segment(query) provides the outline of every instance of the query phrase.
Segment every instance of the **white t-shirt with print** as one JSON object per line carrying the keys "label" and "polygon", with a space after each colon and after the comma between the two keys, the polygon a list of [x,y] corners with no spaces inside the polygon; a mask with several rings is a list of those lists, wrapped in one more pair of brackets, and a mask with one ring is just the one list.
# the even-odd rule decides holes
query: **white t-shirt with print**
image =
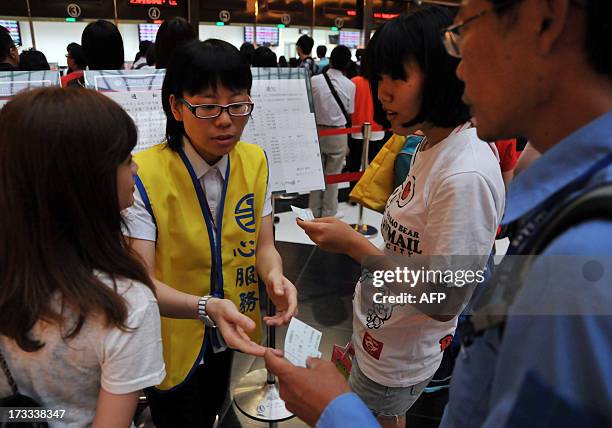
{"label": "white t-shirt with print", "polygon": [[[453,255],[487,255],[491,252],[497,229],[504,212],[505,190],[498,161],[491,147],[476,136],[476,129],[463,125],[442,141],[427,150],[419,150],[416,154],[408,178],[393,193],[389,199],[382,219],[381,232],[385,242],[384,253],[411,256],[415,254],[448,256]],[[353,306],[353,344],[360,369],[368,378],[388,387],[407,387],[424,381],[433,375],[441,362],[443,348],[455,331],[458,317],[446,322],[437,321],[406,305],[401,306],[376,304],[370,301],[362,303],[361,283],[357,284]]]}
{"label": "white t-shirt with print", "polygon": [[[50,421],[51,428],[71,428],[90,427],[93,421],[100,387],[113,394],[126,394],[161,383],[165,376],[165,367],[163,359],[158,304],[151,290],[143,284],[124,279],[117,281],[117,290],[128,303],[128,315],[126,325],[136,329],[129,333],[114,327],[105,327],[100,316],[88,317],[78,335],[71,339],[62,339],[63,334],[56,324],[38,321],[31,332],[33,337],[42,339],[46,346],[35,352],[24,352],[14,341],[0,335],[0,347],[21,393],[31,396],[47,408],[66,410],[63,419]],[[0,370],[0,397],[12,394],[4,374]],[[113,286],[108,275],[98,275],[107,285]],[[60,304],[58,297],[56,304]]]}

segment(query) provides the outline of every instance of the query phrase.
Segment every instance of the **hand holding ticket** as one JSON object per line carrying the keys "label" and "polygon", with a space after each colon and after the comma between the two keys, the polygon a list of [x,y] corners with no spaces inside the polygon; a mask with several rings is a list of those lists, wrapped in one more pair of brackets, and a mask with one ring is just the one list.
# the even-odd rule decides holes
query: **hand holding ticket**
{"label": "hand holding ticket", "polygon": [[321,354],[318,350],[322,335],[322,333],[294,317],[291,320],[285,339],[284,352],[285,358],[296,366],[306,367],[306,361],[308,357],[320,358]]}
{"label": "hand holding ticket", "polygon": [[291,205],[291,208],[293,212],[296,216],[298,218],[305,221],[310,221],[315,219],[314,215],[311,209],[308,208],[306,209],[301,208]]}

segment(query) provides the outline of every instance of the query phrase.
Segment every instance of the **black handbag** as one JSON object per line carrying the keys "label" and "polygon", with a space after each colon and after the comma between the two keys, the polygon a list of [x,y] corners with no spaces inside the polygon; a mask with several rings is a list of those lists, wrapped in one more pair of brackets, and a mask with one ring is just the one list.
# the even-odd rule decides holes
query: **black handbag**
{"label": "black handbag", "polygon": [[[0,397],[0,408],[12,408],[35,407],[40,408],[43,406],[34,399],[19,392],[17,385],[12,376],[7,363],[1,351],[0,352],[0,366],[6,377],[9,385],[12,391],[11,395],[4,397]],[[0,428],[48,428],[49,426],[47,422],[25,422],[7,421],[5,417],[3,420],[0,420]]]}

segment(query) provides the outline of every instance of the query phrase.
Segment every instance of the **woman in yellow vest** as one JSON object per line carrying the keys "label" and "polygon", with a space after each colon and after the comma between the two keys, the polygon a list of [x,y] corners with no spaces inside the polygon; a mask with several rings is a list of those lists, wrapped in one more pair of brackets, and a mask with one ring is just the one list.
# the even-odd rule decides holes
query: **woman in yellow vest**
{"label": "woman in yellow vest", "polygon": [[[167,70],[162,89],[163,105],[167,119],[166,142],[139,153],[135,156],[140,168],[136,182],[135,203],[127,215],[128,231],[133,247],[142,257],[155,281],[162,312],[187,319],[162,318],[162,337],[167,376],[161,384],[146,391],[156,427],[211,427],[227,393],[231,366],[231,348],[261,356],[264,350],[258,343],[262,334],[259,307],[258,274],[277,308],[277,314],[265,321],[277,325],[287,323],[296,312],[297,294],[295,287],[284,277],[281,258],[274,246],[267,158],[259,146],[238,141],[254,107],[249,95],[252,79],[249,66],[243,63],[238,50],[227,42],[211,39],[204,42],[191,42],[177,50]],[[166,286],[187,294],[172,293]]]}

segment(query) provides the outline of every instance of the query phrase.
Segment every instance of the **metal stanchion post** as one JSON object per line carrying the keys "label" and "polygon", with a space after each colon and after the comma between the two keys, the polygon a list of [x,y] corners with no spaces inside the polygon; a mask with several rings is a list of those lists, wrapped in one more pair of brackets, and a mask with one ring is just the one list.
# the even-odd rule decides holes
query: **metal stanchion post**
{"label": "metal stanchion post", "polygon": [[[235,405],[243,414],[252,419],[264,422],[268,422],[270,428],[277,426],[277,422],[285,421],[295,416],[286,409],[284,401],[280,398],[279,391],[279,387],[275,375],[263,368],[264,369],[255,370],[245,375],[234,389],[233,394]],[[275,348],[275,326],[266,326],[266,346],[270,348]],[[275,312],[275,306],[268,296],[267,305],[267,316],[274,316]],[[274,216],[275,206],[277,196],[273,196],[272,203],[272,216]]]}
{"label": "metal stanchion post", "polygon": [[[369,144],[371,136],[371,125],[369,122],[365,122],[362,127],[363,143],[361,163],[361,172],[366,170],[368,166],[368,160]],[[367,237],[372,237],[377,235],[378,231],[375,227],[367,224],[363,224],[363,213],[364,209],[363,205],[359,204],[359,209],[358,222],[355,224],[350,224],[354,229],[363,235]]]}

